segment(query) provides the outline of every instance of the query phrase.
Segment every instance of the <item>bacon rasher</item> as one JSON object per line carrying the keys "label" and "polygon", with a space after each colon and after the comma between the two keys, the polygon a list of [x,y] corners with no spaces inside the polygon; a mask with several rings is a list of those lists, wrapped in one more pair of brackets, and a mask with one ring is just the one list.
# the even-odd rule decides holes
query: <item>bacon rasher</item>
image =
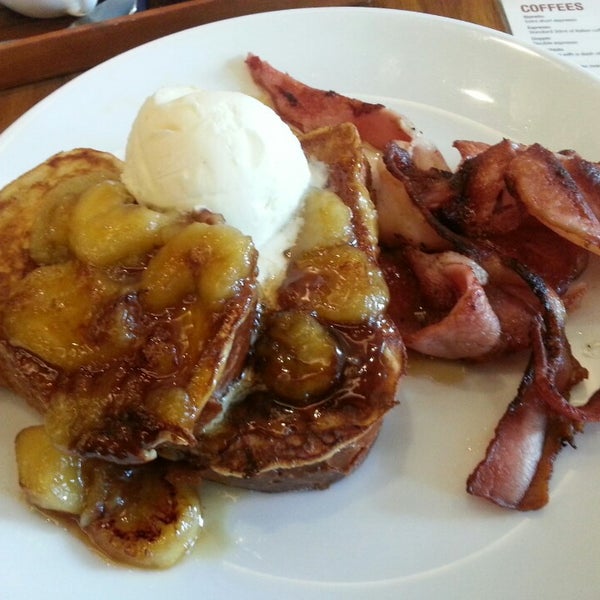
{"label": "bacon rasher", "polygon": [[[416,264],[408,264],[418,282],[414,306],[420,306],[420,311],[414,313],[424,330],[408,332],[403,326],[411,317],[410,308],[401,316],[399,310],[405,303],[395,306],[395,298],[404,292],[393,282],[398,275],[389,264],[385,270],[392,290],[393,303],[390,310],[405,338],[406,346],[423,353],[423,345],[411,343],[418,340],[420,335],[428,335],[433,329],[444,339],[463,339],[464,328],[471,324],[469,349],[462,344],[452,349],[444,344],[429,344],[426,353],[437,358],[452,359],[486,359],[508,351],[520,350],[529,346],[529,333],[531,319],[538,309],[536,300],[522,280],[502,264],[497,253],[492,251],[490,244],[478,244],[447,225],[437,216],[440,209],[457,203],[460,193],[458,182],[464,179],[461,175],[451,180],[445,174],[434,170],[424,173],[413,164],[406,150],[391,144],[384,157],[389,172],[401,182],[410,200],[421,212],[428,225],[448,246],[442,251],[428,251],[429,261],[436,261],[449,286],[454,277],[445,256],[449,251],[468,257],[483,275],[471,279],[468,287],[454,287],[454,298],[446,297],[444,312],[440,302],[434,301],[435,289],[441,289],[439,282],[428,291],[422,269],[415,269]],[[434,195],[439,196],[440,181],[448,187],[447,202],[441,206],[431,202],[430,186],[436,190]],[[409,251],[405,248],[391,251],[398,269],[407,269],[406,263],[397,259],[400,253],[406,255]],[[390,251],[386,248],[382,249],[383,256],[390,256]],[[476,294],[478,303],[472,302]]]}
{"label": "bacon rasher", "polygon": [[422,290],[429,300],[429,305],[437,308],[446,315],[442,320],[429,324],[412,333],[406,333],[404,339],[406,346],[423,354],[451,359],[478,357],[493,352],[499,342],[501,334],[501,323],[486,295],[485,286],[488,281],[488,274],[478,263],[459,253],[452,251],[429,254],[414,248],[407,248],[406,255],[409,265],[419,281]]}
{"label": "bacon rasher", "polygon": [[[500,421],[484,458],[468,478],[467,492],[485,498],[501,506],[524,511],[542,508],[548,501],[548,487],[554,460],[566,443],[572,444],[575,433],[582,431],[584,422],[600,420],[600,392],[594,395],[585,406],[577,408],[569,403],[570,390],[588,374],[573,355],[565,333],[565,307],[557,292],[540,276],[534,273],[521,262],[486,239],[469,239],[455,232],[439,221],[419,198],[420,185],[414,186],[406,179],[407,159],[405,151],[392,145],[388,149],[385,160],[389,170],[403,181],[409,194],[421,209],[431,226],[463,254],[477,260],[496,284],[496,293],[513,289],[513,299],[521,298],[521,304],[511,304],[488,293],[490,304],[498,314],[504,316],[500,324],[520,322],[520,327],[528,331],[527,344],[531,346],[531,357],[517,394]],[[447,329],[448,337],[456,320],[451,313],[439,322],[438,329]],[[472,320],[473,328],[479,326],[479,340],[486,340],[481,330],[482,320]],[[504,314],[507,305],[513,309],[520,319]],[[566,269],[563,274],[565,286],[574,269]],[[515,275],[527,288],[527,292],[514,281]],[[518,335],[521,339],[524,334],[521,330]]]}
{"label": "bacon rasher", "polygon": [[353,123],[357,128],[363,141],[379,151],[383,151],[388,143],[393,141],[411,149],[417,163],[424,168],[431,166],[445,166],[445,161],[439,151],[427,142],[406,118],[390,110],[381,104],[371,103],[344,96],[332,90],[321,90],[307,85],[276,69],[256,55],[249,54],[245,61],[255,83],[267,93],[276,111],[288,124],[304,133],[321,127],[337,125],[347,122]]}
{"label": "bacon rasher", "polygon": [[[552,152],[539,144],[527,146],[504,139],[496,145],[460,140],[453,143],[463,159],[459,169],[468,180],[462,202],[468,201],[468,206],[463,206],[465,232],[480,236],[483,232],[476,227],[482,227],[484,236],[516,229],[520,218],[531,215],[560,236],[595,254],[600,254],[600,164],[585,160],[575,151]],[[469,223],[469,219],[475,219],[475,224]]]}
{"label": "bacon rasher", "polygon": [[560,299],[541,279],[519,267],[515,266],[539,298],[543,308],[533,321],[531,358],[516,396],[497,425],[494,437],[487,448],[486,455],[467,480],[467,490],[470,494],[485,498],[501,506],[523,511],[540,509],[548,502],[549,494],[548,490],[554,459],[566,443],[572,445],[575,433],[582,431],[585,421],[600,421],[600,394],[595,394],[583,407],[575,407],[568,402],[570,390],[587,376],[587,372],[574,357],[564,331],[565,310]]}
{"label": "bacon rasher", "polygon": [[600,189],[586,188],[575,181],[563,164],[560,157],[538,144],[534,144],[520,151],[508,166],[506,175],[507,181],[513,192],[523,203],[530,214],[563,237],[595,254],[600,254],[600,222],[592,207],[600,205]]}
{"label": "bacon rasher", "polygon": [[338,125],[345,122],[351,122],[357,127],[362,139],[382,151],[390,140],[399,140],[410,143],[416,135],[414,128],[400,117],[381,104],[375,104],[345,97],[333,91],[320,90],[310,87],[275,69],[267,62],[254,55],[248,55],[246,63],[255,82],[268,93],[279,115],[287,122],[304,133],[325,126]]}

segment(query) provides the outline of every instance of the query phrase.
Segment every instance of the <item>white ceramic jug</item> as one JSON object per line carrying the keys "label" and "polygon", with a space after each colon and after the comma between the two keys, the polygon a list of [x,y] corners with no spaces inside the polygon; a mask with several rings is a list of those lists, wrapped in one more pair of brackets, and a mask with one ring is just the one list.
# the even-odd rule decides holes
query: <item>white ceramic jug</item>
{"label": "white ceramic jug", "polygon": [[0,0],[0,3],[13,10],[27,16],[37,18],[51,18],[65,15],[82,16],[86,14],[96,6],[98,0]]}

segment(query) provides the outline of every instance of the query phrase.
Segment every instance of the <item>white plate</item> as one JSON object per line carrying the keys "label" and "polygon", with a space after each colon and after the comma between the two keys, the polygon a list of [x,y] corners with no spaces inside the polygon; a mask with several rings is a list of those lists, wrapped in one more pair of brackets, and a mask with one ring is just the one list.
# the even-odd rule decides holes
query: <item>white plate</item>
{"label": "white plate", "polygon": [[[166,572],[141,572],[105,563],[79,539],[31,511],[19,496],[11,441],[20,428],[38,417],[10,395],[2,398],[0,473],[0,597],[13,600],[40,598],[163,598],[187,597],[239,599],[412,599],[597,598],[600,587],[598,507],[600,488],[600,430],[592,425],[578,440],[578,450],[566,448],[558,459],[551,485],[551,503],[540,512],[523,514],[504,511],[465,494],[465,479],[482,456],[497,420],[516,391],[522,365],[517,359],[498,366],[426,368],[421,363],[404,382],[400,407],[392,412],[370,457],[355,474],[324,492],[267,495],[205,486],[207,537],[186,561]],[[524,142],[539,141],[554,149],[575,148],[590,159],[600,160],[600,81],[570,65],[498,33],[464,23],[400,11],[354,8],[285,11],[240,18],[185,31],[126,53],[76,79],[35,107],[0,137],[0,186],[59,150],[83,145],[120,153],[139,104],[159,86],[167,84],[195,84],[209,88],[253,90],[242,60],[251,51],[312,85],[383,101],[407,114],[454,159],[449,145],[455,137],[494,141],[505,135]],[[600,386],[600,323],[593,299],[599,293],[600,275],[587,275],[593,289],[569,325],[574,351],[593,373],[581,396]]]}

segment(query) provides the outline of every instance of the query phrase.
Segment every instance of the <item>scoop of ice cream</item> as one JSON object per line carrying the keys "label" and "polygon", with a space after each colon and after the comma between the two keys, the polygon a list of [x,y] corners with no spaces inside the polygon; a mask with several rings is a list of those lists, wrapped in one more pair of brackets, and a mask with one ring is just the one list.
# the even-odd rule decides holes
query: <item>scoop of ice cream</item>
{"label": "scoop of ice cream", "polygon": [[123,174],[123,182],[140,203],[159,209],[173,209],[183,212],[205,209],[222,214],[227,222],[253,238],[255,245],[259,248],[276,234],[293,216],[310,182],[310,169],[299,142],[290,129],[274,111],[256,99],[238,92],[210,91],[193,88],[164,88],[146,100],[135,119],[128,139]]}

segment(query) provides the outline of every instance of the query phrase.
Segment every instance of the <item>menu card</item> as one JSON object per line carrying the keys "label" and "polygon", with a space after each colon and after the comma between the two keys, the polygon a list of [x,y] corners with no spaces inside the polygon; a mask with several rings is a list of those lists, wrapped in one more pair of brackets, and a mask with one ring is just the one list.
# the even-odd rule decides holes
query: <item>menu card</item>
{"label": "menu card", "polygon": [[572,61],[600,77],[600,0],[587,0],[568,2],[544,3],[533,3],[520,0],[500,0],[513,35]]}

